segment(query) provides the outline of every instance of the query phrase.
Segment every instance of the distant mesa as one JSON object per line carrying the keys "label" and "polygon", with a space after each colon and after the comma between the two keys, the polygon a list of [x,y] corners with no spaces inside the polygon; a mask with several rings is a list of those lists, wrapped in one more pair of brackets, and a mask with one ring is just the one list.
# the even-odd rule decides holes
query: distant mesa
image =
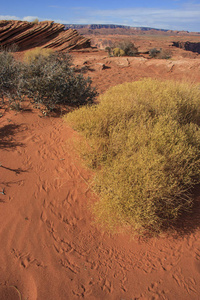
{"label": "distant mesa", "polygon": [[66,29],[70,28],[75,29],[85,28],[93,30],[96,29],[103,29],[101,28],[110,29],[125,29],[140,30],[144,31],[153,30],[163,31],[167,31],[169,30],[162,29],[158,29],[147,27],[134,27],[122,25],[108,24],[85,24],[87,25],[81,24],[64,24]]}
{"label": "distant mesa", "polygon": [[76,29],[81,34],[105,34],[118,34],[122,35],[147,34],[153,34],[157,35],[161,33],[165,35],[193,35],[200,34],[199,32],[191,32],[182,30],[182,31],[175,30],[161,29],[149,27],[135,27],[123,25],[107,24],[64,24],[65,28],[68,29]]}
{"label": "distant mesa", "polygon": [[95,29],[108,28],[114,29],[112,28],[123,28],[128,29],[131,27],[129,26],[120,25],[110,24],[85,24],[87,25],[81,24],[64,24],[66,29],[70,28],[74,29],[78,29],[82,28],[93,29],[91,30]]}
{"label": "distant mesa", "polygon": [[17,21],[9,20],[2,20],[0,23],[0,47],[5,48],[12,46],[13,44],[18,47],[19,51],[25,50],[36,47],[51,48],[59,51],[66,50],[79,49],[86,48],[90,47],[90,39],[84,37],[79,34],[76,29],[71,28],[65,31],[65,27],[63,24],[55,23],[51,21],[45,21],[36,23],[34,22]]}

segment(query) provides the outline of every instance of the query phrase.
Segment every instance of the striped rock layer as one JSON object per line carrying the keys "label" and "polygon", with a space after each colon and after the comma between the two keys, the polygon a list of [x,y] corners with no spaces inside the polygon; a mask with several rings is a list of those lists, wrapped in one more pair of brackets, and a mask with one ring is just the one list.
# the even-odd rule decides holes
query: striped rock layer
{"label": "striped rock layer", "polygon": [[90,47],[90,40],[80,35],[75,29],[71,29],[65,30],[65,26],[61,24],[50,21],[39,22],[35,24],[30,22],[6,20],[2,20],[4,21],[0,21],[0,47],[8,47],[16,45],[19,51],[25,50],[36,47],[51,48],[60,51],[65,50],[78,49]]}

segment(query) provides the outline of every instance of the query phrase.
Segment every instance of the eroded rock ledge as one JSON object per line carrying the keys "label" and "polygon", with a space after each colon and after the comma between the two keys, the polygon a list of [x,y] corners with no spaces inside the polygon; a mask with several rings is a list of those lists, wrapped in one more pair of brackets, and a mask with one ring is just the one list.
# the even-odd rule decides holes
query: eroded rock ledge
{"label": "eroded rock ledge", "polygon": [[10,21],[4,20],[0,22],[0,47],[8,47],[12,45],[17,45],[19,51],[26,50],[34,47],[51,48],[59,51],[64,50],[78,49],[90,47],[90,40],[80,35],[75,29],[71,29],[65,30],[65,26],[61,24],[50,21],[39,22],[36,24],[28,22],[20,21]]}
{"label": "eroded rock ledge", "polygon": [[183,49],[187,51],[190,51],[195,52],[200,54],[200,42],[196,43],[195,42],[191,42],[187,41],[188,42],[183,42],[177,41],[179,42],[173,42],[173,43],[172,47],[173,46]]}

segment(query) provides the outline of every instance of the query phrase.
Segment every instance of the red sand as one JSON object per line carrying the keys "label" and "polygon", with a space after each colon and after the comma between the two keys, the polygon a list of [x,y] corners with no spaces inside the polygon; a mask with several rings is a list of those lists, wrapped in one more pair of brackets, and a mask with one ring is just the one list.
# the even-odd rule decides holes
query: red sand
{"label": "red sand", "polygon": [[[0,218],[1,222],[0,231],[0,300],[7,300],[27,300],[65,300],[82,299],[95,300],[168,299],[195,300],[200,299],[200,208],[181,226],[187,228],[189,232],[182,231],[181,235],[173,236],[165,235],[144,240],[137,239],[131,240],[129,236],[124,234],[111,235],[98,228],[93,221],[88,205],[97,199],[90,189],[87,183],[93,174],[84,168],[74,154],[72,147],[72,137],[76,136],[73,130],[65,124],[62,118],[40,117],[39,111],[17,113],[11,111],[4,113],[0,120],[0,148],[1,152],[0,161]],[[110,85],[133,79],[136,72],[132,67],[118,67],[118,73],[114,62],[110,62],[110,69],[87,72],[92,74],[95,84],[99,83],[98,90],[104,90]],[[177,73],[165,73],[163,66],[156,68],[150,61],[145,63],[149,74],[156,74],[165,78],[176,78],[178,72],[178,63],[174,63],[174,69]],[[194,71],[199,67],[199,60],[190,60]],[[180,77],[191,68],[186,63],[184,71],[179,73]],[[142,72],[142,63],[136,69],[140,76]],[[198,71],[195,78],[199,78]]]}

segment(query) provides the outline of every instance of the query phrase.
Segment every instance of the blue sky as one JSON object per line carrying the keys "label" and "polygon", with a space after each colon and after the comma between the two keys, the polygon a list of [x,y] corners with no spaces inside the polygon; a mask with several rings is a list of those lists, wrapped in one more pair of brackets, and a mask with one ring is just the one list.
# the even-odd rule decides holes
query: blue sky
{"label": "blue sky", "polygon": [[138,1],[132,0],[103,0],[99,1],[91,0],[39,0],[1,0],[0,7],[0,20],[6,19],[23,20],[31,21],[37,18],[41,21],[46,20],[53,20],[53,21],[65,24],[116,24],[140,27],[142,26],[165,29],[180,30],[196,31],[200,32],[200,1],[196,1],[190,0],[186,1],[182,0],[170,0],[166,1],[150,0],[152,1],[142,0]]}

